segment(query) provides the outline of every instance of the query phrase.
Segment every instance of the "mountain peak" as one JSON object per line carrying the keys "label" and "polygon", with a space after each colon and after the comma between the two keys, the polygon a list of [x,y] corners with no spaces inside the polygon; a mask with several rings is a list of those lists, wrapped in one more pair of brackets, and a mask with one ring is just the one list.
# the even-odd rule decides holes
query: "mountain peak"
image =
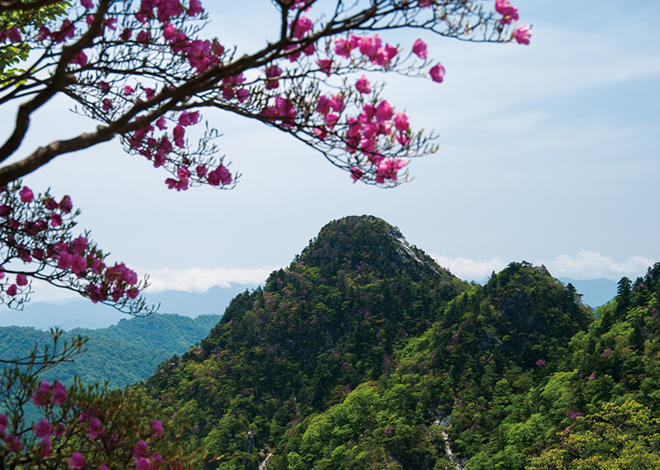
{"label": "mountain peak", "polygon": [[339,265],[340,269],[356,269],[362,264],[367,264],[374,268],[385,278],[402,274],[409,275],[416,281],[423,278],[452,276],[446,269],[442,268],[428,255],[416,247],[409,244],[400,230],[377,217],[369,215],[345,217],[328,223],[293,262],[326,269]]}

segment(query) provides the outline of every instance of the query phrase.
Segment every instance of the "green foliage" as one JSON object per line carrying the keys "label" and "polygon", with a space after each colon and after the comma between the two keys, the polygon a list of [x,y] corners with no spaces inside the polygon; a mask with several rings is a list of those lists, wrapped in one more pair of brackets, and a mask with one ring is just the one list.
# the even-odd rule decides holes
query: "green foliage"
{"label": "green foliage", "polygon": [[373,217],[351,217],[328,224],[288,268],[272,273],[264,288],[235,297],[222,320],[199,347],[162,365],[143,389],[171,415],[191,420],[197,425],[187,434],[191,442],[203,442],[210,453],[207,468],[256,469],[267,457],[269,470],[378,468],[382,469],[452,469],[464,464],[466,470],[495,469],[524,470],[540,455],[556,455],[562,448],[558,432],[581,423],[595,423],[601,410],[633,400],[648,409],[648,426],[631,437],[651,445],[660,408],[659,375],[660,369],[659,318],[660,263],[649,269],[648,275],[621,289],[621,296],[594,313],[582,303],[576,290],[554,279],[545,268],[514,262],[483,286],[462,283],[416,248],[407,246],[398,230]]}
{"label": "green foliage", "polygon": [[[66,8],[71,6],[70,0],[63,0],[52,5],[36,9],[28,9],[24,11],[4,11],[0,12],[0,30],[7,31],[13,27],[17,27],[21,31],[28,26],[38,26],[43,25],[45,21],[54,19],[62,16],[66,14]],[[30,47],[24,42],[0,45],[0,88],[2,88],[7,80],[20,75],[26,72],[19,67],[10,67],[19,63],[27,59],[30,52]]]}
{"label": "green foliage", "polygon": [[529,470],[630,470],[656,469],[660,467],[660,419],[652,418],[649,409],[631,399],[621,404],[607,403],[603,405],[601,411],[586,418],[577,418],[575,425],[560,432],[560,445],[544,451],[541,455],[530,459]]}

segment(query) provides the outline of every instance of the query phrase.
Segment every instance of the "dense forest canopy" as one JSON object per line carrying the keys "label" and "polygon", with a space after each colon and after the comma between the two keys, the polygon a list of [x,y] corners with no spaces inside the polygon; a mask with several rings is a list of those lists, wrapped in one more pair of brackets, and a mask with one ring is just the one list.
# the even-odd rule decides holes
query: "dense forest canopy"
{"label": "dense forest canopy", "polygon": [[[408,244],[398,230],[376,217],[364,216],[331,221],[287,268],[272,273],[264,287],[236,297],[209,336],[183,356],[163,364],[145,384],[143,390],[176,419],[195,423],[187,438],[206,448],[208,468],[232,469],[255,468],[267,461],[267,469],[444,469],[605,468],[603,462],[614,462],[610,468],[655,468],[658,452],[658,350],[660,263],[650,268],[645,278],[621,281],[616,299],[594,312],[583,304],[573,286],[560,283],[542,266],[536,267],[526,262],[512,263],[482,286],[462,282],[419,249]],[[635,445],[621,444],[612,434],[629,436]]]}

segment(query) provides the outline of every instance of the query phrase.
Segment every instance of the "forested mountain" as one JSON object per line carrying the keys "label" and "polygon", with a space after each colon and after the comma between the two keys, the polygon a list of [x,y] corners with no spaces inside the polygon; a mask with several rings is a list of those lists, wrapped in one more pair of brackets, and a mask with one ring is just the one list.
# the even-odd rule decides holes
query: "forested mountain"
{"label": "forested mountain", "polygon": [[[114,326],[102,329],[90,330],[78,328],[62,334],[60,341],[65,341],[78,335],[89,338],[86,352],[76,357],[74,363],[64,363],[45,373],[42,378],[51,382],[57,378],[65,384],[70,384],[75,373],[86,383],[103,383],[107,380],[111,388],[121,388],[147,379],[161,362],[169,358],[174,354],[182,354],[207,335],[210,330],[221,319],[220,315],[201,315],[194,319],[177,315],[154,314],[145,318],[124,319]],[[52,345],[51,333],[29,327],[0,327],[0,358],[7,360],[25,356],[37,343],[41,348]]]}
{"label": "forested mountain", "polygon": [[654,418],[660,410],[658,318],[660,263],[651,269],[645,279],[620,281],[617,299],[595,312],[583,304],[574,288],[555,280],[545,268],[514,262],[482,286],[466,284],[441,267],[416,247],[409,246],[398,230],[376,217],[348,217],[328,224],[288,268],[272,273],[264,288],[235,297],[221,321],[197,347],[162,364],[143,389],[174,417],[191,423],[189,438],[206,446],[209,468],[234,469],[476,469],[575,468],[579,459],[603,459],[621,464],[607,468],[657,468],[660,428]]}

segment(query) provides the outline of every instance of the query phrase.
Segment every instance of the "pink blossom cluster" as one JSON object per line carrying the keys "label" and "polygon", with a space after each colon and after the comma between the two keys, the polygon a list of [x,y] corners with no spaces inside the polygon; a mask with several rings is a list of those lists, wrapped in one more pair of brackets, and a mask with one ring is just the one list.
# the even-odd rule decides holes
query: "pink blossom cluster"
{"label": "pink blossom cluster", "polygon": [[[99,416],[100,408],[88,408],[88,410],[80,414],[77,421],[90,439],[95,440],[106,438],[100,444],[101,448],[106,448],[108,444],[122,445],[121,439],[115,434],[109,435]],[[34,435],[41,440],[33,452],[40,458],[52,456],[52,445],[51,438],[63,436],[67,428],[62,422],[56,423],[43,419],[33,425]],[[46,381],[42,381],[40,385],[32,395],[34,404],[38,407],[57,404],[62,406],[68,398],[65,387],[57,380],[52,386]],[[132,456],[137,470],[157,470],[163,464],[163,458],[156,452],[150,452],[147,442],[140,440],[133,448]],[[6,415],[0,413],[0,440],[4,441],[5,447],[9,452],[16,452],[24,448],[23,443],[15,435],[4,433],[9,422]],[[87,460],[84,455],[78,452],[72,452],[68,461],[69,467],[77,470],[84,468],[87,464]],[[161,421],[152,418],[149,428],[149,434],[153,438],[164,434],[164,429]],[[101,464],[98,470],[108,470],[108,466]]]}
{"label": "pink blossom cluster", "polygon": [[[359,151],[367,156],[370,163],[377,168],[376,182],[383,184],[386,180],[397,181],[397,173],[407,162],[400,158],[386,158],[378,152],[378,136],[389,136],[393,134],[398,142],[404,146],[410,144],[408,116],[402,112],[394,114],[394,109],[388,101],[384,100],[377,104],[364,104],[359,117],[347,117],[347,128],[344,138],[349,153],[354,154]],[[341,112],[345,107],[340,95],[331,98],[321,95],[318,100],[316,111],[325,115],[325,122],[331,129],[340,117],[331,111]],[[355,165],[351,170],[351,176],[355,182],[364,176],[364,171]],[[369,81],[363,76],[358,80],[359,84],[355,86],[365,92],[369,89]],[[320,128],[316,135],[322,139],[325,130]]]}
{"label": "pink blossom cluster", "polygon": [[231,99],[236,98],[239,103],[243,103],[248,97],[250,93],[247,88],[242,87],[242,84],[246,81],[242,73],[236,76],[224,78],[222,82],[222,92],[223,98],[228,100]]}
{"label": "pink blossom cluster", "polygon": [[[157,453],[150,453],[148,444],[144,440],[140,440],[135,446],[132,455],[135,461],[136,470],[156,470],[163,462],[162,457]],[[152,422],[152,435],[158,435],[164,433],[160,421],[154,420]],[[154,428],[153,423],[157,421],[158,427]]]}
{"label": "pink blossom cluster", "polygon": [[569,410],[569,412],[567,412],[567,416],[573,421],[575,421],[578,417],[582,417],[586,415],[584,413],[572,410]]}
{"label": "pink blossom cluster", "polygon": [[6,31],[0,29],[0,43],[4,43],[8,38],[11,43],[22,42],[22,37],[19,29],[15,25]]}
{"label": "pink blossom cluster", "polygon": [[0,442],[4,442],[4,446],[8,453],[16,452],[23,449],[24,446],[20,440],[17,436],[11,433],[7,434],[6,429],[9,424],[8,417],[0,412]]}
{"label": "pink blossom cluster", "polygon": [[[137,275],[123,264],[117,264],[108,268],[103,261],[104,255],[93,246],[85,236],[80,236],[70,241],[59,241],[54,243],[46,241],[37,242],[31,249],[15,238],[27,235],[31,237],[38,236],[42,238],[49,227],[56,228],[63,224],[62,217],[71,213],[73,207],[70,196],[65,196],[58,202],[51,197],[46,197],[36,200],[30,187],[24,186],[18,191],[20,203],[37,205],[40,210],[35,210],[39,218],[35,220],[26,220],[22,222],[12,217],[14,210],[9,204],[0,206],[0,218],[8,219],[4,226],[9,229],[4,235],[8,246],[15,249],[18,257],[25,263],[30,263],[34,260],[52,265],[63,271],[70,270],[78,279],[88,277],[92,279],[85,289],[86,294],[94,302],[105,301],[111,298],[115,303],[125,296],[134,300],[139,295]],[[11,297],[17,296],[20,287],[28,285],[28,276],[23,273],[17,273],[15,282],[7,287],[6,294]],[[0,279],[5,278],[5,271],[0,267]]]}
{"label": "pink blossom cluster", "polygon": [[[509,0],[496,0],[495,7],[496,12],[502,15],[502,17],[499,21],[501,25],[506,25],[519,20],[519,16],[517,8],[512,5]],[[532,33],[529,25],[523,25],[518,27],[517,27],[513,34],[513,38],[520,44],[529,45]]]}
{"label": "pink blossom cluster", "polygon": [[297,116],[297,112],[291,100],[277,96],[271,100],[271,104],[265,107],[261,112],[261,116],[266,119],[273,122],[279,122],[284,127],[293,127]]}
{"label": "pink blossom cluster", "polygon": [[360,36],[350,32],[346,39],[340,38],[335,41],[335,54],[346,59],[350,59],[353,50],[358,50],[363,56],[368,58],[373,64],[381,66],[387,66],[390,62],[399,52],[396,46],[388,44],[383,45],[382,40],[378,34],[370,36]]}
{"label": "pink blossom cluster", "polygon": [[[160,131],[167,131],[167,120],[162,116],[156,120],[155,125],[151,124],[134,132],[129,139],[129,143],[132,149],[137,150],[139,154],[152,161],[155,168],[163,166],[168,162],[168,157],[174,150],[174,145],[180,148],[186,148],[185,135],[185,128],[198,123],[200,116],[199,111],[190,112],[184,111],[179,114],[171,135],[165,132],[159,136],[155,136],[156,128]],[[206,165],[197,165],[194,169],[196,179],[200,182],[215,186],[231,184],[233,177],[222,163],[211,171]],[[193,163],[190,159],[182,158],[176,170],[175,178],[167,178],[165,182],[169,189],[175,189],[180,192],[188,189],[193,175],[191,168]]]}
{"label": "pink blossom cluster", "polygon": [[62,405],[67,400],[67,393],[65,388],[57,379],[52,385],[48,382],[44,380],[32,395],[33,403],[38,407],[54,404]]}

